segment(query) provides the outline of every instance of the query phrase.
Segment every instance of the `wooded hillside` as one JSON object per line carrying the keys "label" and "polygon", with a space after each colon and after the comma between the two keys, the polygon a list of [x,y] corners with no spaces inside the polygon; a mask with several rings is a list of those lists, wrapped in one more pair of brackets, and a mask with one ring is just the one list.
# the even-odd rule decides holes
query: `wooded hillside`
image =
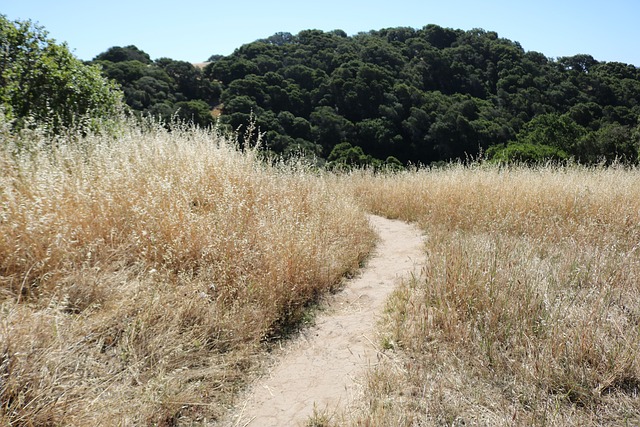
{"label": "wooded hillside", "polygon": [[483,153],[495,159],[530,161],[572,158],[587,164],[618,158],[633,163],[638,159],[640,101],[640,70],[631,64],[601,62],[586,54],[552,59],[539,52],[527,51],[518,43],[480,29],[465,31],[428,25],[421,29],[391,28],[348,36],[342,31],[305,30],[296,35],[281,33],[240,47],[230,56],[213,55],[203,71],[186,63],[165,59],[151,61],[143,51],[140,58],[108,55],[114,49],[132,53],[137,47],[114,48],[97,58],[109,76],[122,83],[127,101],[134,109],[167,116],[181,108],[183,117],[193,117],[205,125],[210,122],[203,108],[221,107],[220,123],[234,130],[247,125],[253,113],[269,150],[286,155],[300,150],[340,164],[380,164],[376,159],[424,164],[478,156]]}

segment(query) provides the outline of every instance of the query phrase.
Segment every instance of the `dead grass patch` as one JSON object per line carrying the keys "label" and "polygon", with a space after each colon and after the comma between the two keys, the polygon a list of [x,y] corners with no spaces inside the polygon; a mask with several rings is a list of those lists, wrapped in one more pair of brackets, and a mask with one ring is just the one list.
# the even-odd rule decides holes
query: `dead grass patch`
{"label": "dead grass patch", "polygon": [[419,222],[427,231],[425,266],[420,277],[405,281],[389,301],[382,339],[395,363],[386,363],[372,370],[364,387],[362,406],[347,414],[345,423],[360,425],[630,425],[640,424],[640,326],[640,253],[640,175],[636,169],[579,167],[530,169],[456,166],[441,170],[426,170],[389,176],[353,175],[348,183],[362,204],[378,214]]}
{"label": "dead grass patch", "polygon": [[373,245],[374,235],[362,210],[340,189],[329,185],[324,177],[301,164],[267,166],[258,160],[256,150],[240,151],[233,142],[214,131],[175,127],[170,133],[160,126],[124,126],[117,138],[97,135],[52,141],[36,133],[11,137],[0,149],[0,423],[10,425],[173,425],[214,420],[232,404],[235,393],[244,386],[248,374],[259,367],[256,355],[269,348],[265,341],[299,321],[306,305],[337,286],[345,273],[356,269]]}

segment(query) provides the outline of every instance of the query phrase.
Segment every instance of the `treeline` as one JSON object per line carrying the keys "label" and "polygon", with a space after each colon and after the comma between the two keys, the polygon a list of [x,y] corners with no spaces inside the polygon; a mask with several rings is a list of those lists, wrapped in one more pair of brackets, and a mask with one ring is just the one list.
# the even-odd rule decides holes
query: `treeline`
{"label": "treeline", "polygon": [[152,61],[149,55],[134,46],[119,47],[115,46],[97,56],[91,63],[102,67],[104,75],[119,83],[124,94],[124,100],[134,111],[168,121],[175,117],[191,121],[202,126],[213,124],[211,110],[219,101],[221,90],[220,82],[203,78],[201,69],[188,62],[162,58]]}
{"label": "treeline", "polygon": [[242,46],[229,56],[212,56],[203,71],[187,63],[165,59],[154,61],[135,47],[113,48],[96,58],[108,76],[121,83],[128,104],[135,109],[163,116],[178,113],[207,125],[211,119],[204,109],[218,108],[221,124],[235,130],[254,120],[264,134],[267,148],[283,155],[301,151],[339,164],[430,163],[485,155],[496,160],[538,161],[571,158],[584,163],[619,160],[638,162],[640,99],[640,70],[631,64],[600,62],[587,55],[551,59],[538,52],[526,51],[516,42],[501,38],[494,32],[477,29],[466,31],[429,25],[421,29],[391,28],[348,36],[342,31],[307,30],[296,35],[282,33]]}

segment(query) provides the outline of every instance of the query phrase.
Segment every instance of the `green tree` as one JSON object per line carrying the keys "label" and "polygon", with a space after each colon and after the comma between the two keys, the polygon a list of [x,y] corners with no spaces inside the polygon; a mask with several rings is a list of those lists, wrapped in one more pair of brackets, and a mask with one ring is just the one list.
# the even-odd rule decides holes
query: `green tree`
{"label": "green tree", "polygon": [[160,58],[154,62],[159,67],[172,79],[176,86],[176,90],[186,98],[192,100],[199,99],[203,100],[212,106],[218,102],[221,92],[219,84],[203,78],[203,73],[201,69],[186,61],[177,61],[167,58]]}
{"label": "green tree", "polygon": [[537,116],[529,122],[525,124],[516,137],[516,142],[520,143],[536,145],[544,145],[557,148],[569,154],[575,154],[575,146],[579,140],[585,133],[584,129],[580,126],[568,115],[561,115],[554,113],[550,113]]}
{"label": "green tree", "polygon": [[583,54],[579,54],[569,57],[562,57],[558,59],[558,63],[566,69],[574,71],[580,73],[588,73],[598,62],[591,55]]}
{"label": "green tree", "polygon": [[388,170],[389,171],[399,171],[405,168],[404,167],[404,166],[400,160],[393,156],[388,156],[385,161],[383,165],[384,169]]}
{"label": "green tree", "polygon": [[430,44],[438,48],[443,49],[451,46],[457,39],[459,33],[452,29],[448,28],[444,28],[433,24],[430,24],[422,29],[421,34]]}
{"label": "green tree", "polygon": [[611,124],[607,124],[595,131],[590,132],[583,136],[578,142],[574,150],[574,154],[579,161],[583,163],[592,164],[603,162],[609,164],[615,161],[619,161],[627,163],[637,163],[638,159],[639,141],[629,127],[615,123]]}
{"label": "green tree", "polygon": [[149,55],[145,52],[133,45],[130,45],[125,47],[115,46],[110,48],[105,52],[98,55],[94,58],[94,61],[101,61],[101,60],[113,62],[138,61],[144,64],[151,64],[152,61]]}
{"label": "green tree", "polygon": [[[421,29],[390,28],[348,36],[342,31],[306,30],[295,35],[281,34],[242,46],[228,57],[218,58],[206,68],[205,77],[220,84],[222,89],[222,122],[239,124],[249,116],[236,107],[252,104],[256,120],[265,131],[272,149],[286,151],[297,139],[321,146],[326,157],[338,143],[346,142],[381,160],[392,155],[403,162],[428,163],[475,157],[493,145],[519,153],[520,158],[560,158],[566,155],[587,163],[591,155],[602,156],[604,152],[621,152],[621,127],[637,129],[640,115],[640,71],[633,65],[599,62],[587,54],[553,60],[538,52],[525,51],[519,43],[502,38],[495,32],[476,29],[465,31],[429,25]],[[614,142],[612,151],[594,142],[596,137]],[[300,126],[292,126],[295,117]]]}
{"label": "green tree", "polygon": [[182,119],[200,126],[208,126],[213,124],[213,118],[208,104],[201,100],[192,100],[188,101],[184,101],[176,103],[175,106],[176,115]]}
{"label": "green tree", "polygon": [[354,125],[348,120],[335,112],[333,108],[327,106],[316,108],[309,118],[312,125],[312,132],[314,136],[314,142],[321,145],[328,154],[336,144],[336,141],[343,141],[351,139],[354,131]]}
{"label": "green tree", "polygon": [[210,110],[220,102],[221,88],[220,83],[205,78],[203,71],[188,62],[162,58],[151,62],[149,55],[133,46],[123,48],[117,47],[111,48],[97,56],[93,63],[100,65],[105,75],[120,84],[125,95],[125,102],[139,114],[148,114],[169,123],[174,113],[178,112],[178,116],[199,125],[208,126],[212,121]]}
{"label": "green tree", "polygon": [[206,77],[212,80],[217,80],[227,84],[237,79],[243,78],[251,74],[255,74],[259,73],[259,69],[256,64],[240,57],[225,57],[208,65],[204,71]]}
{"label": "green tree", "polygon": [[353,146],[347,142],[336,144],[327,158],[331,167],[342,168],[362,167],[380,163],[369,155],[365,154],[360,146]]}
{"label": "green tree", "polygon": [[486,153],[487,157],[493,162],[502,163],[508,163],[527,164],[531,165],[545,163],[551,161],[560,161],[568,159],[568,154],[562,150],[551,146],[538,144],[524,143],[511,143],[507,145],[502,144],[493,146],[488,149]]}
{"label": "green tree", "polygon": [[[104,75],[110,79],[114,80],[123,86],[125,86],[132,83],[138,79],[146,75],[149,67],[143,63],[137,60],[114,62],[103,60],[93,61],[93,64],[100,66]],[[168,75],[163,80],[169,82]]]}
{"label": "green tree", "polygon": [[95,127],[103,119],[112,118],[120,111],[122,94],[114,84],[103,77],[98,67],[86,65],[72,55],[66,45],[56,43],[42,27],[33,24],[29,21],[10,21],[4,16],[0,14],[0,96],[0,104],[4,109],[4,114],[10,119],[16,119],[15,126],[23,126],[27,118],[33,118],[36,122],[46,125],[50,131],[57,132],[70,125]]}

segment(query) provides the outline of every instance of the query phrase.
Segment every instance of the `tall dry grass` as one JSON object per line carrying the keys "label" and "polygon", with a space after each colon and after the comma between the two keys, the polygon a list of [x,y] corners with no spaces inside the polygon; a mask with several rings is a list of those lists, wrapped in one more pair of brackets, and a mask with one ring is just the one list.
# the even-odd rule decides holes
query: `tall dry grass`
{"label": "tall dry grass", "polygon": [[337,286],[345,273],[357,267],[373,245],[374,236],[363,213],[343,190],[329,185],[324,177],[299,164],[267,166],[257,159],[255,150],[239,151],[235,143],[213,131],[176,127],[170,132],[157,125],[125,126],[117,138],[97,135],[53,141],[37,133],[19,136],[4,133],[0,156],[0,425],[171,425],[212,422],[232,403],[235,392],[242,387],[270,340],[291,328],[304,314],[305,305]]}
{"label": "tall dry grass", "polygon": [[503,168],[475,165],[383,175],[356,173],[343,181],[367,209],[386,216],[418,222],[427,232],[425,265],[421,276],[405,281],[389,301],[380,344],[389,350],[382,364],[368,373],[361,407],[346,416],[353,425],[640,425],[640,173],[637,169],[565,167]]}

